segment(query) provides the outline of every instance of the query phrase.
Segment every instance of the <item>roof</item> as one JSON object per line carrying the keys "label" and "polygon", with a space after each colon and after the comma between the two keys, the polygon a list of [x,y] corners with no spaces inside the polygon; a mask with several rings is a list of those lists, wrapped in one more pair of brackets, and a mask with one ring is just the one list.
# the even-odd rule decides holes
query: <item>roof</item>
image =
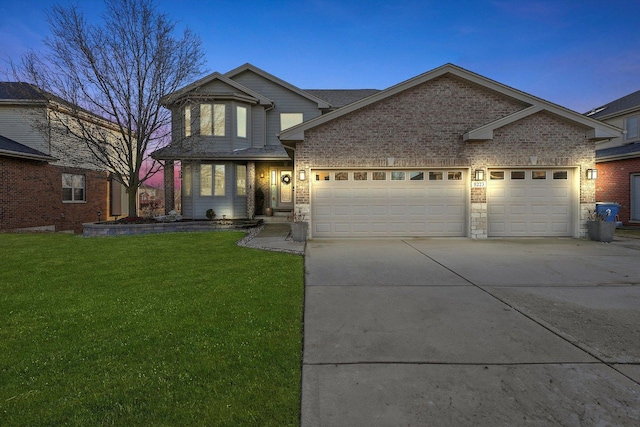
{"label": "roof", "polygon": [[232,78],[244,72],[249,71],[254,73],[287,89],[316,103],[317,103],[319,109],[327,109],[331,107],[326,101],[317,97],[273,75],[249,63],[243,65],[224,74],[228,78]]}
{"label": "roof", "polygon": [[242,93],[229,92],[217,94],[203,94],[211,96],[230,96],[241,97],[248,101],[265,105],[273,105],[272,100],[234,81],[218,72],[214,72],[170,94],[163,96],[160,100],[161,105],[167,106],[176,102],[181,99],[190,95],[198,94],[197,92],[200,87],[216,80],[221,81],[231,88]]}
{"label": "roof", "polygon": [[46,93],[34,85],[23,82],[0,82],[0,101],[26,101],[47,102],[49,98]]}
{"label": "roof", "polygon": [[585,113],[586,116],[596,119],[600,119],[600,120],[636,109],[640,109],[640,90],[637,91],[610,102],[597,108],[592,109],[590,112]]}
{"label": "roof", "polygon": [[378,93],[380,89],[305,89],[304,91],[328,102],[334,108],[340,108],[347,105],[371,95]]}
{"label": "roof", "polygon": [[635,158],[640,157],[640,143],[633,143],[635,144],[630,144],[619,146],[598,150],[596,150],[596,162],[610,161],[631,158]]}
{"label": "roof", "polygon": [[186,160],[190,159],[205,160],[291,160],[284,147],[280,145],[255,148],[238,149],[231,151],[204,151],[197,149],[188,150],[181,146],[176,147],[170,145],[157,150],[151,154],[151,157],[158,160]]}
{"label": "roof", "polygon": [[0,134],[0,155],[4,156],[22,158],[43,161],[55,161],[57,159],[42,152],[34,149],[3,136]]}
{"label": "roof", "polygon": [[594,140],[611,139],[622,135],[621,130],[615,127],[583,115],[576,112],[528,94],[451,64],[446,64],[437,68],[400,83],[377,93],[321,116],[315,118],[281,132],[279,136],[282,141],[299,141],[304,139],[304,131],[308,130],[337,118],[345,115],[411,88],[444,75],[453,75],[497,92],[528,105],[524,110],[469,131],[463,135],[465,141],[485,140],[492,139],[494,130],[501,127],[543,110],[584,126],[589,129],[588,134],[589,139]]}

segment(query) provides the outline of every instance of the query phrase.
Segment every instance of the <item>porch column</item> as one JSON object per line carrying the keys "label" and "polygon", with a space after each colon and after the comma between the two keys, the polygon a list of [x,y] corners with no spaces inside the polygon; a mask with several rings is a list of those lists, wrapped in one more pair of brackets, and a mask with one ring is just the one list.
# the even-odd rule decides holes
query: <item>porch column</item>
{"label": "porch column", "polygon": [[247,219],[254,219],[255,209],[255,162],[249,161],[247,164],[247,198],[246,196],[247,204]]}
{"label": "porch column", "polygon": [[165,213],[166,214],[175,209],[175,204],[174,173],[174,160],[166,160],[164,167],[164,183],[165,195],[164,199]]}

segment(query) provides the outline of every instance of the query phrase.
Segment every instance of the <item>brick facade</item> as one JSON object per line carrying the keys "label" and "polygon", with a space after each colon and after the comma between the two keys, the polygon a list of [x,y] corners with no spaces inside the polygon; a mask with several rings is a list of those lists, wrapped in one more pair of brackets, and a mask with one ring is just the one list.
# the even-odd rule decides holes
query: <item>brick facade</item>
{"label": "brick facade", "polygon": [[[102,220],[107,218],[108,182],[106,173],[84,169],[55,166],[42,162],[14,158],[0,157],[0,231],[34,227],[53,227],[55,231],[63,231],[72,230],[76,233],[82,233],[82,223],[97,221],[97,211],[102,213]],[[83,174],[85,178],[86,203],[62,203],[62,173]]]}
{"label": "brick facade", "polygon": [[[524,109],[525,105],[519,101],[453,75],[446,75],[428,81],[305,131],[305,141],[296,145],[296,170],[313,168],[392,167],[402,168],[423,167],[465,167],[471,171],[491,167],[561,166],[580,169],[580,204],[590,206],[594,203],[595,188],[593,182],[584,180],[584,171],[595,165],[595,144],[586,138],[586,128],[542,111],[495,130],[493,140],[479,141],[463,141],[463,133]],[[486,189],[470,189],[470,236],[486,237]],[[309,180],[296,182],[296,206],[309,214]]]}
{"label": "brick facade", "polygon": [[598,177],[596,181],[596,200],[602,202],[616,202],[620,203],[619,218],[625,225],[629,223],[631,215],[631,175],[636,174],[640,174],[640,158],[629,159],[598,163],[597,167],[598,171]]}

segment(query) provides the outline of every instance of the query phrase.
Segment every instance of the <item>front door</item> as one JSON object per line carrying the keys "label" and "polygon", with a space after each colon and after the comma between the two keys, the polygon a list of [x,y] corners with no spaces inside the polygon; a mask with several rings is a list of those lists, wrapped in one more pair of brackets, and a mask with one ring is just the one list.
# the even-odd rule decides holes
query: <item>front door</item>
{"label": "front door", "polygon": [[289,210],[293,209],[293,173],[291,169],[277,169],[271,171],[271,207],[275,209]]}

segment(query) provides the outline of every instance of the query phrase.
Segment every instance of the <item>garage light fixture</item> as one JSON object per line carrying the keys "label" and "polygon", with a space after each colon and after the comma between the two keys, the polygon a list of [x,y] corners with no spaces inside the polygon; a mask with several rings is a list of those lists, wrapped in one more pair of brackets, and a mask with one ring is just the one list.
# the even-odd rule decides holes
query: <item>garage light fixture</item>
{"label": "garage light fixture", "polygon": [[593,180],[597,179],[598,172],[597,169],[587,169],[586,174],[587,179],[589,180]]}
{"label": "garage light fixture", "polygon": [[306,178],[306,174],[304,169],[301,169],[299,172],[299,180],[304,181]]}
{"label": "garage light fixture", "polygon": [[474,173],[474,180],[477,181],[484,181],[485,179],[485,171],[482,169],[476,169]]}

